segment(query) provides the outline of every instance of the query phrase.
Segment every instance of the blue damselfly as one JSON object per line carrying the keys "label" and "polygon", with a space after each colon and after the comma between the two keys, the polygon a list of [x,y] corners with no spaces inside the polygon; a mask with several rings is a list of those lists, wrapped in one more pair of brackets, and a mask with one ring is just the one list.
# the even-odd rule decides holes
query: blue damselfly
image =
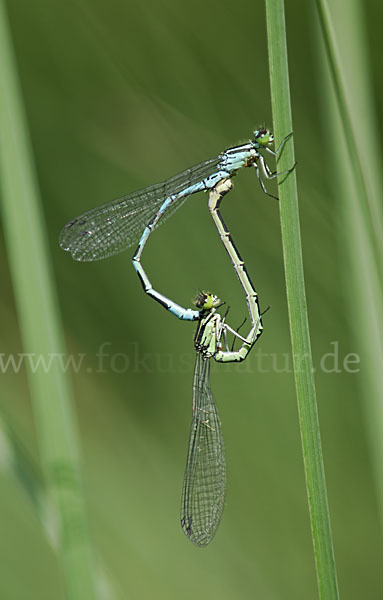
{"label": "blue damselfly", "polygon": [[[180,319],[199,322],[195,338],[196,362],[193,384],[193,416],[183,490],[181,512],[181,525],[188,538],[198,546],[205,546],[210,542],[217,529],[223,509],[226,480],[225,457],[220,423],[216,407],[211,393],[209,379],[209,359],[214,358],[218,362],[232,362],[244,360],[263,330],[257,294],[241,258],[230,236],[219,210],[221,199],[232,187],[231,178],[243,167],[254,166],[263,192],[273,197],[266,189],[262,177],[268,180],[291,171],[294,167],[281,173],[271,172],[261,151],[267,152],[277,157],[289,135],[284,138],[275,152],[271,148],[275,138],[267,129],[259,129],[254,132],[254,139],[246,143],[226,150],[217,157],[189,169],[165,182],[152,186],[91,210],[71,221],[63,228],[60,237],[60,246],[71,253],[73,258],[80,261],[91,261],[106,258],[124,250],[139,240],[138,246],[132,258],[134,266],[146,293]],[[196,309],[182,307],[154,289],[141,263],[142,252],[152,231],[179,207],[187,197],[200,191],[209,191],[209,209],[223,243],[229,255],[246,296],[251,323],[250,333],[245,338],[226,323],[226,315],[221,316],[217,309],[221,305],[215,295],[202,293],[196,301]],[[239,350],[229,349],[227,338],[229,333],[243,342]]]}
{"label": "blue damselfly", "polygon": [[[194,346],[197,354],[193,382],[193,410],[181,504],[181,525],[188,538],[196,545],[202,547],[209,543],[217,530],[223,511],[226,486],[226,465],[223,439],[218,411],[211,392],[209,377],[210,367],[210,358],[222,363],[243,361],[263,331],[262,323],[257,294],[237,249],[226,226],[219,209],[222,198],[232,187],[231,180],[220,182],[209,194],[209,208],[219,234],[230,257],[247,299],[251,324],[251,329],[246,338],[242,336],[225,322],[227,311],[223,318],[217,310],[221,304],[216,296],[206,293],[201,293],[195,303],[198,311],[194,311],[194,319],[199,321],[194,340]],[[228,346],[228,332],[242,341],[241,347],[236,351]],[[184,309],[177,307],[190,316],[192,309]],[[169,311],[172,303],[168,301]]]}

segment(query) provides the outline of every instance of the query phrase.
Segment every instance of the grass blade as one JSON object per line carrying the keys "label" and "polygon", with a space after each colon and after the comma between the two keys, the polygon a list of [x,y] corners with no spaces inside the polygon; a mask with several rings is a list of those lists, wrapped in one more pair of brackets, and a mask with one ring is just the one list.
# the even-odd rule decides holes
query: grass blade
{"label": "grass blade", "polygon": [[[383,525],[383,474],[381,466],[383,453],[383,381],[378,365],[383,364],[383,351],[381,331],[381,317],[383,313],[383,303],[381,279],[381,237],[383,214],[380,198],[382,189],[381,165],[382,159],[376,132],[379,130],[373,96],[367,52],[368,45],[364,25],[364,7],[356,0],[347,3],[347,19],[343,18],[345,6],[343,1],[332,3],[331,7],[323,0],[317,0],[320,28],[324,42],[325,54],[322,59],[328,68],[329,75],[320,89],[327,90],[327,96],[323,102],[325,123],[330,125],[334,141],[330,149],[330,160],[335,169],[333,180],[339,209],[340,254],[344,276],[345,299],[348,325],[353,332],[363,367],[359,376],[361,404],[366,416],[367,435],[381,520]],[[361,132],[361,115],[363,115],[363,148],[358,147],[357,140]],[[363,308],[355,320],[355,305]]]}
{"label": "grass blade", "polygon": [[[279,182],[280,214],[286,285],[295,380],[307,491],[320,599],[333,600],[338,599],[338,590],[323,462],[315,390],[304,281],[296,179],[295,171],[290,176],[281,178]],[[274,131],[277,145],[280,140],[293,129],[291,113],[286,40],[286,35],[283,0],[267,0],[266,5],[270,76]],[[287,169],[294,163],[293,143],[289,140],[278,162],[278,172]]]}
{"label": "grass blade", "polygon": [[[363,125],[363,131],[354,131],[352,118],[349,107],[353,102],[353,95],[347,93],[340,56],[338,51],[337,38],[335,31],[336,27],[332,22],[330,10],[325,0],[316,0],[320,24],[328,63],[343,131],[346,143],[345,148],[349,161],[352,166],[352,175],[358,196],[365,208],[361,215],[372,242],[374,257],[378,264],[380,254],[378,249],[382,228],[382,218],[381,203],[379,199],[379,182],[377,155],[378,151],[372,151],[374,145],[371,138],[367,133],[364,118]],[[354,29],[360,30],[360,19],[354,18]],[[357,31],[358,35],[350,41],[352,45],[362,37],[360,31]],[[346,20],[342,19],[342,31],[343,33],[343,22],[350,23],[350,15],[356,11],[350,11]],[[365,115],[371,115],[371,107],[367,105]],[[370,158],[366,160],[366,148]],[[363,65],[367,74],[368,70],[367,65]],[[358,62],[356,61],[352,64],[354,69]],[[361,84],[365,84],[364,77],[363,74]],[[360,115],[360,104],[356,113]],[[371,165],[376,166],[372,172]],[[363,145],[360,140],[361,135],[363,139]],[[360,126],[359,118],[356,123]],[[364,56],[362,50],[359,55]]]}
{"label": "grass blade", "polygon": [[[48,360],[50,355],[63,354],[64,345],[55,294],[53,278],[48,259],[49,254],[45,236],[43,216],[41,212],[37,182],[12,47],[4,1],[0,0],[0,68],[2,80],[2,88],[0,98],[0,160],[2,195],[2,207],[4,230],[23,343],[25,352]],[[44,474],[53,505],[57,507],[58,533],[58,555],[62,569],[68,600],[95,600],[95,593],[93,559],[88,534],[80,470],[77,434],[69,385],[58,361],[53,359],[48,369],[39,368],[28,373],[30,392],[33,404]]]}

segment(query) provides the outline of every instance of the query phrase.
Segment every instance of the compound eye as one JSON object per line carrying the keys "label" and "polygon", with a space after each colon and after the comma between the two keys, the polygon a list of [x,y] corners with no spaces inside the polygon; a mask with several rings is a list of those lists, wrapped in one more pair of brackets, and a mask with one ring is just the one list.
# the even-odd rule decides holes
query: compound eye
{"label": "compound eye", "polygon": [[261,146],[265,146],[272,142],[273,141],[273,137],[269,130],[263,127],[254,132],[254,138],[255,142]]}
{"label": "compound eye", "polygon": [[214,296],[210,294],[205,294],[205,300],[202,306],[202,309],[205,310],[210,310],[212,307],[213,309],[214,300]]}
{"label": "compound eye", "polygon": [[259,143],[264,146],[268,144],[271,140],[271,135],[269,131],[264,129],[258,140]]}
{"label": "compound eye", "polygon": [[217,296],[211,293],[201,292],[197,297],[194,303],[197,309],[204,311],[208,311],[215,307],[219,305],[219,300]]}
{"label": "compound eye", "polygon": [[200,310],[207,310],[212,307],[212,296],[209,294],[202,292],[196,297],[195,303],[196,307]]}

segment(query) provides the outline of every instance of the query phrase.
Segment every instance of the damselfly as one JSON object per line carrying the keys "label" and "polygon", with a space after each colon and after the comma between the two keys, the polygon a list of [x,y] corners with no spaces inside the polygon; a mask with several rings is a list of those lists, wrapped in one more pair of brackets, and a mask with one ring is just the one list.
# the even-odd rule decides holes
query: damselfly
{"label": "damselfly", "polygon": [[139,244],[133,258],[135,266],[139,262],[142,251],[150,234],[158,225],[162,221],[180,207],[187,197],[199,191],[209,191],[221,181],[233,177],[241,167],[254,166],[262,189],[269,196],[261,176],[268,180],[289,172],[290,170],[280,173],[272,172],[268,166],[262,152],[266,152],[276,157],[291,134],[287,135],[282,141],[276,151],[270,149],[274,142],[274,137],[265,127],[255,130],[253,139],[246,143],[226,150],[218,156],[188,169],[164,182],[151,186],[90,210],[69,222],[62,230],[60,236],[60,246],[71,253],[72,257],[79,261],[92,261],[106,258],[125,250],[139,240]]}
{"label": "damselfly", "polygon": [[[63,229],[60,236],[60,246],[71,253],[73,258],[80,261],[90,261],[106,258],[126,249],[139,239],[139,243],[132,260],[145,291],[168,310],[180,319],[199,322],[195,338],[195,347],[197,354],[193,385],[193,417],[182,497],[181,522],[184,531],[191,541],[199,546],[207,545],[214,535],[219,523],[223,508],[225,491],[226,473],[223,443],[219,418],[210,389],[209,378],[209,360],[212,356],[218,362],[243,361],[263,330],[257,295],[243,262],[229,234],[219,210],[221,199],[232,187],[231,180],[240,168],[254,166],[263,192],[271,196],[265,186],[261,176],[268,180],[292,171],[294,167],[281,173],[271,172],[261,152],[265,151],[276,157],[291,134],[285,137],[275,152],[270,147],[274,141],[273,135],[265,128],[254,131],[254,139],[245,144],[228,149],[217,157],[187,170],[163,183],[149,187],[89,211],[68,223]],[[246,296],[251,322],[251,329],[247,337],[243,337],[225,322],[226,315],[222,317],[217,311],[219,300],[212,294],[202,294],[197,301],[197,309],[185,309],[152,288],[151,283],[140,262],[143,249],[151,233],[165,217],[170,216],[188,196],[200,191],[209,191],[209,208],[221,238],[230,257]],[[243,343],[238,351],[229,348],[227,340],[228,332]]]}
{"label": "damselfly", "polygon": [[[141,263],[137,263],[137,270],[146,291],[151,290],[150,295],[178,318],[191,321],[198,321],[194,344],[197,353],[193,383],[193,414],[183,488],[181,508],[181,525],[188,538],[198,546],[205,546],[211,541],[217,529],[223,510],[226,482],[226,466],[220,421],[211,391],[209,381],[210,357],[219,362],[236,362],[244,360],[263,330],[257,294],[237,249],[226,226],[219,209],[222,198],[233,186],[229,178],[221,181],[209,192],[209,209],[223,243],[229,255],[246,296],[251,323],[251,328],[247,337],[243,337],[226,323],[226,315],[221,316],[217,309],[221,304],[214,294],[201,293],[196,301],[197,310],[190,308],[183,308],[168,298],[151,289],[151,285]],[[229,333],[242,342],[239,350],[229,349],[228,338]]]}

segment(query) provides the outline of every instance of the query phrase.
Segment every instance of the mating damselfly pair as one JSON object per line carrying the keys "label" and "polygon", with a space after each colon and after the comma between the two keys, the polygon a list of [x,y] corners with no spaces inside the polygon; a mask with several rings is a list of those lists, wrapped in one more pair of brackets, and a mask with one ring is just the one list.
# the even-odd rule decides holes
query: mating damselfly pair
{"label": "mating damselfly pair", "polygon": [[[231,180],[242,167],[254,167],[263,192],[271,197],[262,179],[268,180],[292,171],[294,167],[281,173],[271,172],[262,151],[277,157],[290,135],[286,136],[275,151],[271,148],[274,142],[273,136],[265,127],[254,131],[254,138],[246,143],[226,150],[216,157],[188,169],[164,182],[151,186],[90,210],[69,222],[60,233],[60,246],[79,261],[92,261],[106,258],[124,250],[138,241],[138,246],[132,258],[132,262],[146,293],[180,319],[198,322],[195,338],[196,361],[193,382],[193,412],[181,504],[181,525],[188,538],[198,546],[205,546],[211,541],[218,527],[223,509],[226,485],[226,466],[221,426],[216,406],[211,392],[209,378],[209,359],[213,358],[219,362],[243,361],[262,332],[263,328],[257,293],[248,274],[244,263],[231,237],[220,212],[220,204],[223,197],[232,187]],[[201,191],[209,192],[209,209],[220,237],[229,255],[246,297],[251,325],[248,335],[244,337],[226,323],[227,313],[222,315],[217,311],[222,304],[213,293],[201,293],[197,298],[195,308],[184,308],[154,289],[141,263],[141,256],[150,234],[190,196]],[[229,349],[228,333],[241,342],[240,350]]]}

